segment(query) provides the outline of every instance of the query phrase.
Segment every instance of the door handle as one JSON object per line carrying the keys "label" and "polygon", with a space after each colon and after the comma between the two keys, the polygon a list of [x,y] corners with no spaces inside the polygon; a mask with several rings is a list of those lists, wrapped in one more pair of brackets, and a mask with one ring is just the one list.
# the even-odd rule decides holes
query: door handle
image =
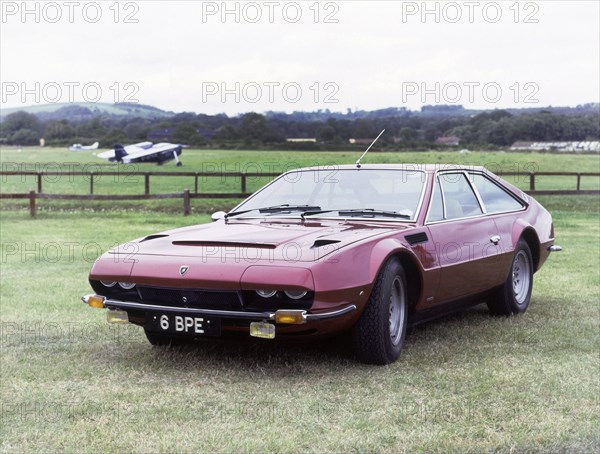
{"label": "door handle", "polygon": [[497,246],[501,239],[501,237],[497,235],[495,235],[490,237],[490,242],[492,242],[495,246],[496,244]]}

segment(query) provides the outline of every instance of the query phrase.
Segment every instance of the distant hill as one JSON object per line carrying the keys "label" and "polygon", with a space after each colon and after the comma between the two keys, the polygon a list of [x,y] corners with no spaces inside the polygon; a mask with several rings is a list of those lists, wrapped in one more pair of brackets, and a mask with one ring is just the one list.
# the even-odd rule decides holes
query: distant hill
{"label": "distant hill", "polygon": [[[0,122],[9,114],[19,111],[24,111],[35,115],[43,122],[51,120],[67,120],[71,123],[85,122],[97,118],[120,120],[127,120],[136,118],[152,120],[169,119],[179,120],[188,117],[194,118],[196,114],[165,111],[149,105],[130,103],[59,103],[10,108],[0,108]],[[275,119],[291,119],[302,122],[319,121],[325,121],[330,118],[349,120],[361,119],[374,119],[408,117],[434,118],[455,117],[471,117],[484,112],[493,112],[494,109],[481,110],[467,109],[460,105],[425,105],[419,110],[412,110],[402,107],[393,107],[369,111],[361,110],[342,112],[332,112],[327,109],[309,112],[298,111],[291,113],[272,111],[263,112],[265,117]],[[523,108],[509,108],[504,110],[513,115],[531,114],[542,111],[565,115],[598,115],[600,111],[600,103],[590,103],[572,107],[539,106]]]}
{"label": "distant hill", "polygon": [[87,121],[96,118],[139,118],[152,119],[169,118],[173,116],[173,112],[164,111],[155,107],[147,105],[131,103],[118,103],[114,104],[104,103],[61,103],[37,105],[24,107],[6,108],[0,108],[0,121],[9,114],[19,111],[24,111],[36,115],[41,121],[56,120],[66,120],[73,122]]}

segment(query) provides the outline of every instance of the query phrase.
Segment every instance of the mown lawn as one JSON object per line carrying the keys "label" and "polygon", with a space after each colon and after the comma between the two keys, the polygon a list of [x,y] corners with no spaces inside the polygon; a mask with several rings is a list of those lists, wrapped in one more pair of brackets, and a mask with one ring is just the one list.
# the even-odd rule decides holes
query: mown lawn
{"label": "mown lawn", "polygon": [[557,241],[565,250],[553,256],[536,276],[532,303],[526,315],[512,318],[491,318],[483,306],[412,329],[399,362],[382,368],[357,364],[345,338],[300,345],[248,339],[207,341],[193,347],[162,349],[149,346],[140,328],[108,326],[103,312],[81,304],[78,297],[90,291],[86,279],[91,264],[101,250],[148,233],[209,220],[206,215],[184,217],[170,213],[114,211],[42,211],[32,220],[24,210],[0,211],[1,257],[0,306],[1,326],[0,449],[4,452],[404,452],[556,451],[598,452],[600,448],[599,324],[600,320],[599,201],[597,196],[539,198],[554,214]]}

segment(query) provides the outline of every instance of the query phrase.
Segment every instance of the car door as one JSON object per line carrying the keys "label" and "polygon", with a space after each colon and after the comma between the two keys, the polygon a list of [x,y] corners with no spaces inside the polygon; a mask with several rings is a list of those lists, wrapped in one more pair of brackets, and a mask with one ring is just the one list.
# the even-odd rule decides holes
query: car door
{"label": "car door", "polygon": [[500,285],[506,280],[513,261],[514,247],[512,235],[513,227],[516,219],[515,212],[521,211],[526,208],[522,201],[513,195],[492,179],[481,173],[475,172],[469,172],[469,178],[476,190],[485,208],[487,216],[493,218],[499,233],[499,245],[498,257],[499,273],[496,280],[496,285]]}
{"label": "car door", "polygon": [[454,171],[437,174],[427,221],[427,226],[434,244],[436,256],[441,270],[439,286],[435,296],[434,304],[439,304],[485,291],[493,287],[497,281],[497,276],[500,270],[498,241],[500,235],[493,219],[485,215],[485,209],[478,195],[474,189],[465,172]]}

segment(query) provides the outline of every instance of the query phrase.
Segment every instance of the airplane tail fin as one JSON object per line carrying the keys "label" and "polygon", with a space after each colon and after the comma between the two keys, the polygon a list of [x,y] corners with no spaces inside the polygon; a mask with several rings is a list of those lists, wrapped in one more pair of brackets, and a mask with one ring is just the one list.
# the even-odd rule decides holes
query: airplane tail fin
{"label": "airplane tail fin", "polygon": [[98,149],[99,145],[99,142],[94,142],[91,147],[91,149]]}
{"label": "airplane tail fin", "polygon": [[115,153],[115,159],[118,163],[123,161],[123,157],[127,155],[127,153],[124,147],[120,144],[116,144],[114,149]]}

